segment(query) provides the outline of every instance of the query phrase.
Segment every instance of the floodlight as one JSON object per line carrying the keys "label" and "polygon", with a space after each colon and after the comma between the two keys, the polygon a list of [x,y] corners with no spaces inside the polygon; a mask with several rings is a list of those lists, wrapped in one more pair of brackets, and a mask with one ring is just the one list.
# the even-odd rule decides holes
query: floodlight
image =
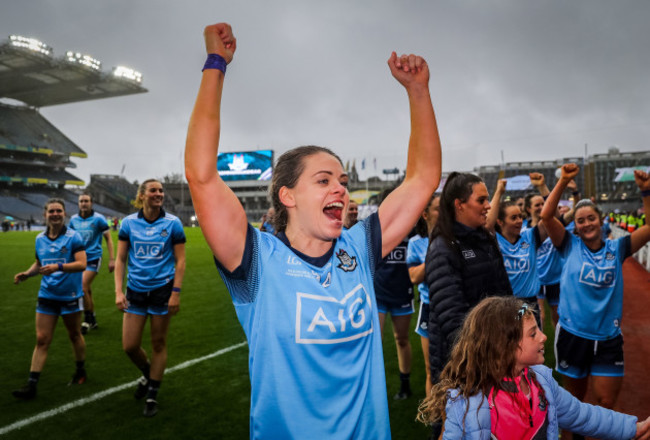
{"label": "floodlight", "polygon": [[66,54],[67,61],[73,63],[79,64],[90,68],[94,70],[100,70],[101,63],[99,60],[95,59],[88,55],[84,55],[78,52],[68,51]]}
{"label": "floodlight", "polygon": [[51,56],[52,52],[52,48],[44,43],[38,40],[31,38],[24,37],[15,35],[10,36],[11,45],[22,48],[28,49],[33,51],[44,55]]}
{"label": "floodlight", "polygon": [[122,66],[118,66],[113,69],[113,75],[116,77],[129,80],[134,82],[141,83],[142,81],[142,74],[130,68]]}

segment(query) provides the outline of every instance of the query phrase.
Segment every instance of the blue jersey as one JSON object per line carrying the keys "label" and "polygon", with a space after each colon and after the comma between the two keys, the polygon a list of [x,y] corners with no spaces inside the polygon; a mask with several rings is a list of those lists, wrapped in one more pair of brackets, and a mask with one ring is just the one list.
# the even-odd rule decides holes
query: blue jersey
{"label": "blue jersey", "polygon": [[160,216],[152,222],[144,218],[142,211],[129,215],[123,219],[119,233],[119,240],[128,242],[128,281],[127,286],[134,291],[145,292],[161,287],[168,283],[174,278],[175,270],[175,259],[173,247],[177,244],[185,243],[186,240],[181,221],[176,217],[161,210]]}
{"label": "blue jersey", "polygon": [[311,258],[291,248],[283,232],[276,236],[258,231],[249,225],[242,264],[232,273],[216,263],[230,293],[249,345],[249,368],[251,389],[250,437],[257,439],[315,438],[320,439],[390,439],[390,432],[381,337],[373,283],[373,272],[381,257],[381,233],[377,214],[342,232],[330,251],[320,258]]}
{"label": "blue jersey", "polygon": [[507,239],[497,232],[497,239],[503,258],[505,268],[509,278],[514,295],[521,298],[528,298],[535,297],[539,291],[540,287],[540,282],[537,273],[536,253],[537,251],[539,236],[537,227],[533,227],[521,232],[521,234],[514,244],[510,243]]}
{"label": "blue jersey", "polygon": [[562,327],[574,335],[593,340],[604,340],[619,336],[623,302],[623,284],[622,263],[631,253],[631,244],[629,235],[615,240],[606,240],[599,251],[591,251],[579,237],[567,232],[562,245],[558,248],[564,260],[564,265],[560,285],[559,321]]}
{"label": "blue jersey", "polygon": [[[47,230],[38,234],[35,241],[36,257],[41,266],[60,263],[63,264],[74,262],[76,253],[84,250],[84,246],[83,237],[73,230],[63,226],[62,230],[54,240],[50,239],[47,235]],[[41,281],[38,297],[62,301],[80,298],[83,296],[82,284],[82,271],[70,273],[61,271],[57,271],[49,275],[43,275]]]}
{"label": "blue jersey", "polygon": [[[415,235],[409,239],[407,250],[407,267],[409,268],[419,266],[425,262],[429,241],[429,237],[423,237],[419,235]],[[429,288],[426,280],[418,284],[418,290],[421,301],[426,304],[429,304]]]}
{"label": "blue jersey", "polygon": [[542,243],[537,250],[537,271],[540,282],[543,285],[559,284],[562,271],[562,260],[559,253],[551,241],[550,237],[547,237]]}
{"label": "blue jersey", "polygon": [[102,241],[103,233],[109,229],[108,223],[103,215],[91,211],[90,217],[84,218],[77,214],[73,215],[70,220],[69,226],[80,234],[84,240],[86,248],[87,261],[93,261],[102,257]]}

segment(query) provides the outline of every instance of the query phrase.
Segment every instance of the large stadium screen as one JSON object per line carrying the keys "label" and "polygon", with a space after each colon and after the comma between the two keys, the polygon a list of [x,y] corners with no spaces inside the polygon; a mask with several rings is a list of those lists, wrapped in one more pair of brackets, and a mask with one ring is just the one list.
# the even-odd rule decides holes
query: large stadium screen
{"label": "large stadium screen", "polygon": [[218,153],[217,168],[219,174],[224,181],[243,180],[270,180],[272,176],[273,154],[273,150],[260,150],[256,151]]}

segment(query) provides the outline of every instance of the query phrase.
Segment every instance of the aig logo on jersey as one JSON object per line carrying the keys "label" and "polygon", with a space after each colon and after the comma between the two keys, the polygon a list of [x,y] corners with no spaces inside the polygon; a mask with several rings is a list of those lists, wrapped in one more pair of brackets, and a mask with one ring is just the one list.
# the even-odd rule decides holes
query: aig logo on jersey
{"label": "aig logo on jersey", "polygon": [[515,274],[527,272],[529,271],[529,262],[527,258],[523,257],[504,256],[504,264],[507,274]]}
{"label": "aig logo on jersey", "polygon": [[370,297],[363,286],[359,284],[341,300],[326,296],[297,292],[296,315],[296,343],[303,344],[337,344],[361,338],[373,332],[372,319],[372,309]]}
{"label": "aig logo on jersey", "polygon": [[404,257],[406,253],[407,249],[405,246],[398,246],[392,250],[386,257],[386,264],[400,264],[404,263]]}
{"label": "aig logo on jersey", "polygon": [[610,287],[614,284],[615,278],[615,267],[600,267],[587,263],[583,263],[580,273],[580,283],[586,284],[595,287]]}
{"label": "aig logo on jersey", "polygon": [[162,259],[163,255],[162,251],[164,244],[163,242],[134,242],[134,249],[135,257],[139,259]]}

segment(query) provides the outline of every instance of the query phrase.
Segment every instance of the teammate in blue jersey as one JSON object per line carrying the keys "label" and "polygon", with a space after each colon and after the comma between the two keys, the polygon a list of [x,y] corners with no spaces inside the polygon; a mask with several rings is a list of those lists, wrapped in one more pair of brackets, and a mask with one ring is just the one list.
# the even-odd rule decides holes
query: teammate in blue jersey
{"label": "teammate in blue jersey", "polygon": [[[163,209],[164,192],[162,184],[154,179],[147,179],[138,188],[135,206],[141,210],[124,218],[120,227],[115,272],[115,284],[116,306],[124,312],[122,342],[123,348],[130,359],[143,373],[134,395],[137,400],[146,397],[143,415],[152,418],[158,411],[157,397],[167,361],[167,337],[171,316],[179,312],[180,295],[185,269],[185,235],[180,220]],[[143,331],[148,315],[150,320],[151,346],[152,350],[150,362],[142,344]],[[123,281],[128,258],[128,269],[126,295],[123,288]]]}
{"label": "teammate in blue jersey", "polygon": [[439,215],[440,195],[434,195],[422,213],[416,225],[415,235],[409,239],[407,250],[407,265],[411,282],[418,286],[418,291],[420,302],[419,312],[415,332],[420,336],[422,349],[425,365],[425,392],[427,395],[432,385],[430,365],[429,364],[429,339],[427,330],[429,317],[429,287],[425,280],[425,262],[429,241],[429,236],[436,224]]}
{"label": "teammate in blue jersey", "polygon": [[[420,56],[392,54],[388,62],[391,73],[406,89],[411,111],[411,129],[406,176],[402,184],[389,195],[376,213],[347,230],[343,230],[343,221],[349,204],[348,177],[339,158],[326,148],[312,146],[293,149],[283,154],[275,164],[270,193],[275,212],[276,235],[262,233],[248,225],[245,211],[235,195],[217,174],[216,165],[221,124],[220,108],[225,69],[235,53],[236,41],[228,24],[221,23],[206,27],[204,33],[208,57],[188,131],[186,150],[186,173],[199,222],[230,293],[249,345],[249,370],[251,386],[250,437],[256,439],[279,438],[390,438],[390,431],[381,339],[373,282],[374,268],[407,235],[438,185],[441,169],[440,144],[428,87],[429,71],[426,63]],[[331,66],[345,68],[346,61],[343,57]]]}
{"label": "teammate in blue jersey", "polygon": [[84,240],[87,257],[87,265],[82,278],[82,285],[84,293],[84,320],[81,325],[81,330],[83,334],[98,327],[95,315],[91,286],[100,269],[102,260],[102,236],[105,239],[109,255],[108,269],[111,274],[115,266],[114,247],[108,224],[104,216],[93,211],[92,195],[84,193],[79,196],[78,201],[79,213],[71,217],[69,225],[73,229],[80,233]]}
{"label": "teammate in blue jersey", "polygon": [[37,385],[48,355],[48,350],[53,338],[55,328],[60,315],[65,326],[72,344],[76,363],[76,370],[69,385],[82,384],[86,381],[85,360],[85,342],[80,330],[83,292],[81,272],[86,268],[86,256],[83,239],[78,233],[65,226],[65,205],[62,199],[51,199],[45,204],[44,211],[46,230],[38,235],[35,242],[36,259],[29,269],[14,276],[14,283],[17,284],[33,276],[42,275],[36,310],[36,345],[33,353],[28,381],[24,387],[13,391],[15,398],[30,399],[36,397]]}
{"label": "teammate in blue jersey", "polygon": [[[621,388],[623,377],[623,342],[620,327],[622,315],[623,295],[622,263],[627,257],[636,252],[650,240],[650,226],[644,226],[628,236],[615,240],[602,240],[601,231],[602,222],[599,208],[588,200],[580,201],[575,207],[575,234],[568,233],[561,222],[554,215],[562,193],[571,179],[577,175],[579,168],[574,164],[564,164],[560,178],[545,204],[542,213],[542,218],[552,242],[559,250],[564,262],[560,286],[559,323],[556,332],[556,369],[565,376],[563,385],[573,394],[583,401],[590,376],[593,383],[593,390],[598,405],[613,408]],[[645,209],[650,211],[650,179],[648,174],[637,170],[635,174],[635,181],[641,191]]]}
{"label": "teammate in blue jersey", "polygon": [[[503,259],[505,267],[514,295],[525,301],[534,312],[540,329],[542,325],[536,297],[540,288],[540,283],[537,273],[537,250],[541,244],[547,237],[544,227],[538,224],[522,230],[523,219],[520,208],[512,201],[501,202],[506,186],[507,179],[500,179],[492,199],[486,227],[492,232],[496,232],[496,236]],[[534,213],[529,211],[529,221],[534,221]],[[537,177],[535,173],[531,173],[531,182]]]}

